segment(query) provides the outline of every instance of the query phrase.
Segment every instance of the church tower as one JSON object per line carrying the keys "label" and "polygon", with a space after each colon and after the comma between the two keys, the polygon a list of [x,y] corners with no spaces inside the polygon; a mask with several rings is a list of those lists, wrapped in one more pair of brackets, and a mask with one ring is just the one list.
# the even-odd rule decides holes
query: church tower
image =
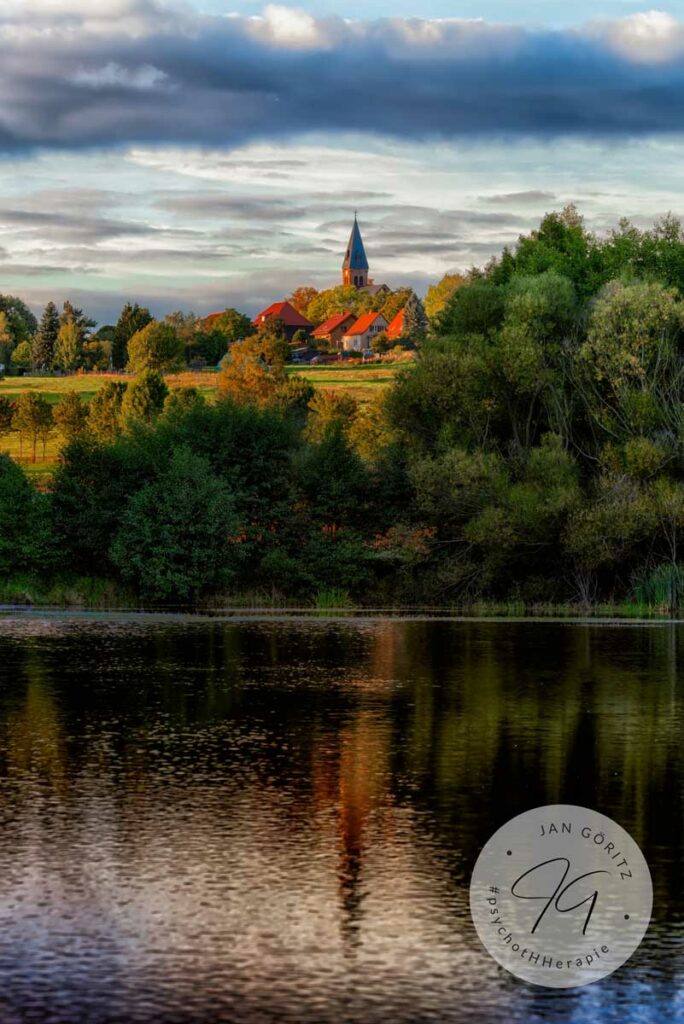
{"label": "church tower", "polygon": [[368,276],[369,268],[359,227],[356,214],[344,260],[343,267],[342,284],[347,285],[352,285],[359,288],[364,288],[369,284]]}

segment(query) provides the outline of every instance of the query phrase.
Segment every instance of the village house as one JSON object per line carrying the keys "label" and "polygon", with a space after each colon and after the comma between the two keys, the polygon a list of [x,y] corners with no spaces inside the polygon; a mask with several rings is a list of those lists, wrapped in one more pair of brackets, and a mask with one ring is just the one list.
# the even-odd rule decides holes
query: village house
{"label": "village house", "polygon": [[[262,328],[269,320],[277,319],[282,322],[287,339],[291,342],[299,331],[303,331],[317,341],[326,343],[331,347],[339,350],[365,352],[370,351],[372,338],[388,328],[387,319],[377,311],[368,312],[358,317],[351,311],[342,312],[331,317],[317,327],[286,300],[272,303],[252,320],[254,328]],[[376,285],[369,275],[369,267],[356,213],[342,267],[342,283],[373,296],[378,296],[378,306],[382,306],[385,294],[391,293],[389,287],[385,283]],[[207,321],[213,316],[217,317],[222,314],[211,314]],[[392,324],[398,323],[396,317]]]}
{"label": "village house", "polygon": [[295,335],[300,329],[309,333],[313,330],[314,324],[301,314],[287,301],[281,301],[272,304],[256,316],[252,323],[257,328],[261,327],[271,319],[277,319],[281,321],[288,341],[292,341]]}
{"label": "village house", "polygon": [[345,334],[353,325],[356,321],[357,317],[353,312],[345,312],[331,317],[318,327],[313,330],[312,334],[314,339],[328,343],[332,347],[339,349],[342,345],[342,340]]}
{"label": "village house", "polygon": [[395,316],[388,326],[385,333],[389,341],[398,341],[404,332],[405,310],[405,306]]}
{"label": "village house", "polygon": [[344,351],[352,351],[367,352],[372,348],[372,339],[381,332],[386,331],[388,324],[384,316],[378,312],[368,312],[359,317],[343,337],[342,344]]}

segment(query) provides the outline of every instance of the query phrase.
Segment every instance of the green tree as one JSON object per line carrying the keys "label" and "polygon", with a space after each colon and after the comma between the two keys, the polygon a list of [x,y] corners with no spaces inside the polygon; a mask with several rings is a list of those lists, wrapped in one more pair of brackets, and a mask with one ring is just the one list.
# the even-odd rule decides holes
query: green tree
{"label": "green tree", "polygon": [[333,425],[339,425],[345,434],[349,432],[358,413],[358,404],[354,396],[318,389],[309,403],[309,414],[306,430],[306,434],[309,440],[319,442],[323,439]]}
{"label": "green tree", "polygon": [[455,289],[444,305],[441,312],[434,317],[434,325],[437,335],[459,338],[475,335],[491,340],[503,321],[505,305],[505,290],[495,283],[486,279],[475,277],[470,282]]}
{"label": "green tree", "polygon": [[12,401],[5,396],[0,396],[0,438],[5,434],[10,432],[12,428],[12,424],[14,409]]}
{"label": "green tree", "polygon": [[281,323],[277,321],[266,325],[264,329],[243,341],[232,346],[225,360],[218,381],[219,396],[241,404],[251,404],[263,406],[277,400],[286,381],[285,365],[290,355],[290,346],[284,336]]}
{"label": "green tree", "polygon": [[160,415],[169,391],[162,377],[157,371],[147,370],[140,374],[136,380],[129,384],[123,397],[121,409],[122,422],[129,427],[135,423],[150,423]]}
{"label": "green tree", "polygon": [[404,344],[409,343],[413,345],[419,345],[424,341],[428,326],[428,321],[422,304],[413,291],[411,291],[404,308],[403,328],[401,337]]}
{"label": "green tree", "polygon": [[424,305],[425,312],[430,321],[435,320],[442,312],[448,301],[456,290],[466,284],[466,278],[462,275],[457,273],[445,274],[438,283],[429,287],[426,294]]}
{"label": "green tree", "polygon": [[70,391],[54,406],[53,415],[55,424],[63,439],[68,443],[84,435],[88,421],[88,408],[76,392]]}
{"label": "green tree", "polygon": [[164,318],[164,322],[173,328],[184,349],[184,358],[186,363],[190,363],[194,359],[201,355],[198,349],[200,319],[192,312],[184,312],[179,310],[169,314]]}
{"label": "green tree", "polygon": [[6,455],[0,453],[0,574],[5,578],[19,572],[46,573],[54,561],[54,544],[51,533],[48,502],[46,496],[37,492],[21,469]]}
{"label": "green tree", "polygon": [[38,329],[33,339],[32,348],[32,359],[35,366],[40,369],[49,369],[53,367],[56,344],[60,326],[58,309],[52,300],[46,306],[42,315]]}
{"label": "green tree", "polygon": [[319,293],[309,304],[307,308],[306,317],[314,323],[321,323],[336,314],[351,311],[359,315],[364,312],[372,310],[377,300],[368,293],[360,290],[352,285],[340,285]]}
{"label": "green tree", "polygon": [[4,311],[0,310],[0,362],[6,369],[10,365],[13,348],[15,343],[7,315]]}
{"label": "green tree", "polygon": [[184,364],[184,347],[173,326],[167,323],[152,321],[133,335],[128,343],[128,370],[137,374],[150,370],[162,371],[180,369]]}
{"label": "green tree", "polygon": [[163,414],[166,420],[176,420],[183,417],[192,411],[204,405],[205,400],[201,392],[196,387],[178,387],[171,389],[164,399]]}
{"label": "green tree", "polygon": [[31,344],[27,341],[22,341],[14,349],[11,355],[11,362],[13,367],[24,369],[28,369],[31,367],[32,355]]}
{"label": "green tree", "polygon": [[68,325],[74,325],[78,331],[79,339],[79,345],[83,345],[88,339],[90,334],[91,328],[95,326],[95,321],[88,317],[80,308],[74,307],[70,301],[66,300],[63,305],[63,309],[60,318],[60,327]]}
{"label": "green tree", "polygon": [[124,307],[115,326],[112,342],[112,364],[115,369],[124,369],[128,362],[128,343],[135,334],[153,321],[149,309],[129,302]]}
{"label": "green tree", "polygon": [[47,439],[52,428],[53,420],[51,407],[44,397],[34,390],[21,393],[14,406],[13,427],[19,434],[21,442],[27,440],[31,447],[31,462],[36,463],[37,442],[42,439],[44,456]]}
{"label": "green tree", "polygon": [[13,346],[25,340],[30,340],[37,330],[37,320],[24,301],[13,295],[0,295],[0,311],[5,313],[10,332],[12,336]]}
{"label": "green tree", "polygon": [[102,443],[112,442],[122,431],[122,402],[128,386],[123,382],[109,381],[98,390],[89,403],[88,412],[88,432],[96,440]]}
{"label": "green tree", "polygon": [[173,452],[170,462],[155,480],[149,482],[131,497],[112,545],[111,557],[124,579],[135,585],[144,598],[153,601],[193,601],[203,592],[232,583],[238,567],[237,549],[233,541],[240,528],[234,498],[226,482],[215,476],[207,460],[181,446]]}
{"label": "green tree", "polygon": [[380,309],[380,310],[389,325],[396,316],[406,305],[414,293],[411,288],[406,287],[391,292],[386,298]]}
{"label": "green tree", "polygon": [[75,320],[68,320],[61,325],[58,333],[54,356],[54,365],[67,372],[72,372],[78,367],[82,356],[82,335],[79,327]]}

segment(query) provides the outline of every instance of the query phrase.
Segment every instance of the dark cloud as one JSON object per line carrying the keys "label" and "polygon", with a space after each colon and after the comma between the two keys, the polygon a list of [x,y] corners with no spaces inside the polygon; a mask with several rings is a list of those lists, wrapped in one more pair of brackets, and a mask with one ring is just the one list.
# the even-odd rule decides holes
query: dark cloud
{"label": "dark cloud", "polygon": [[[674,18],[654,11],[571,31],[516,28],[477,21],[400,19],[355,22],[272,6],[258,18],[209,16],[153,0],[31,0],[0,12],[0,152],[13,153],[36,147],[77,147],[141,143],[203,144],[228,147],[257,138],[284,138],[303,131],[380,133],[413,140],[475,136],[630,136],[681,131],[684,124],[684,29]],[[275,161],[268,175],[283,174]]]}

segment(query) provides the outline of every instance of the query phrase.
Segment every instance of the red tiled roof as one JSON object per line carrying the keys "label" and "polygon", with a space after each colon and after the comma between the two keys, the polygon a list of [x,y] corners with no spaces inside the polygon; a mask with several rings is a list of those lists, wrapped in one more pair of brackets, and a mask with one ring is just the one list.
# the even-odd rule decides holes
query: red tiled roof
{"label": "red tiled roof", "polygon": [[395,316],[387,328],[385,332],[389,340],[394,340],[402,335],[404,328],[404,322],[405,306]]}
{"label": "red tiled roof", "polygon": [[313,331],[314,337],[323,337],[330,334],[334,330],[339,327],[348,320],[355,320],[355,314],[351,312],[344,312],[346,313],[336,314],[327,320]]}
{"label": "red tiled roof", "polygon": [[287,301],[280,301],[272,304],[256,316],[252,323],[257,326],[272,317],[276,317],[282,320],[285,325],[291,327],[311,328],[313,324],[303,316]]}
{"label": "red tiled roof", "polygon": [[364,334],[381,314],[378,312],[368,312],[360,317],[347,332],[347,336],[352,336]]}

